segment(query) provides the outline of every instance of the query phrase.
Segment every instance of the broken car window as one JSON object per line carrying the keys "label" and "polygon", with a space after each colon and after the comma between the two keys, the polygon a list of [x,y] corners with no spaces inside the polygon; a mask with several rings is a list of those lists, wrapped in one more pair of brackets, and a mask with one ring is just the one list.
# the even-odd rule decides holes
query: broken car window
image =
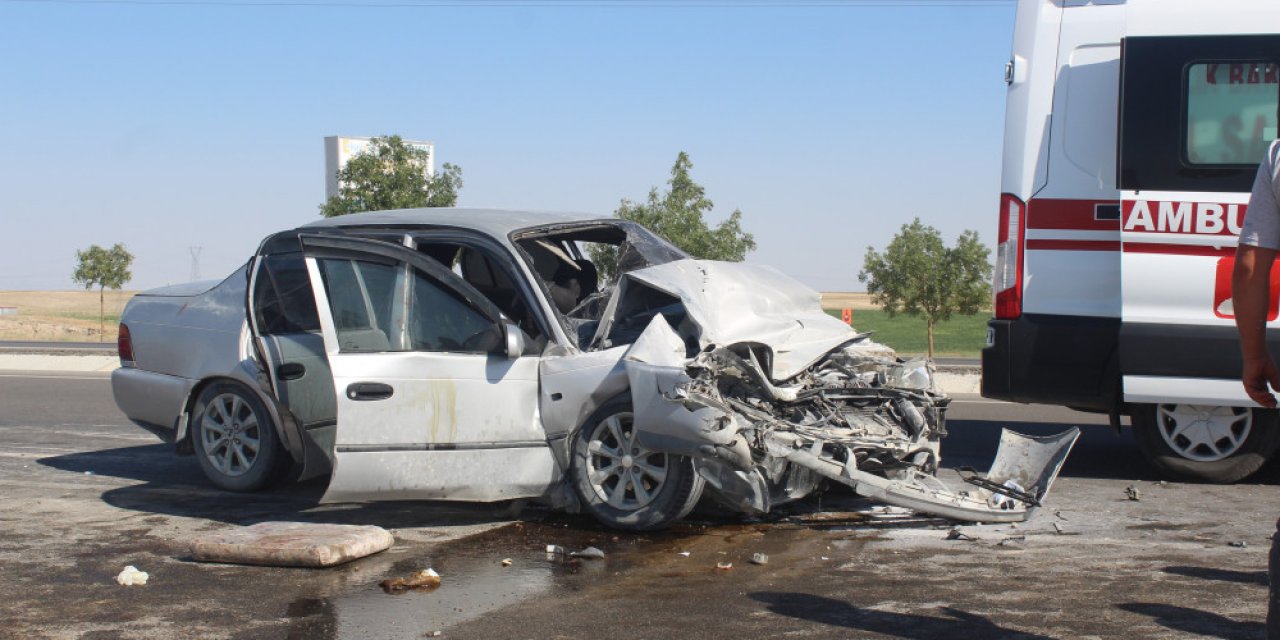
{"label": "broken car window", "polygon": [[254,307],[259,330],[264,334],[271,335],[319,331],[320,327],[310,283],[302,253],[286,253],[265,256],[260,264],[254,295]]}
{"label": "broken car window", "polygon": [[560,314],[567,333],[585,348],[594,334],[619,276],[630,271],[687,258],[683,251],[638,224],[624,220],[605,220],[522,230],[513,234],[513,239],[538,277],[552,304]]}

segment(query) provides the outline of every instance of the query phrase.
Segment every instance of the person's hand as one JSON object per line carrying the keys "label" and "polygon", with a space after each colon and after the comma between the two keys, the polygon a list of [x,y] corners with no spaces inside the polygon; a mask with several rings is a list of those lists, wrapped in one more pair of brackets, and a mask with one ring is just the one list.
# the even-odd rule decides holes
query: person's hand
{"label": "person's hand", "polygon": [[1280,389],[1280,371],[1268,353],[1261,356],[1245,359],[1243,368],[1242,379],[1246,393],[1251,399],[1266,408],[1277,408],[1277,399],[1268,388],[1268,384],[1273,389]]}

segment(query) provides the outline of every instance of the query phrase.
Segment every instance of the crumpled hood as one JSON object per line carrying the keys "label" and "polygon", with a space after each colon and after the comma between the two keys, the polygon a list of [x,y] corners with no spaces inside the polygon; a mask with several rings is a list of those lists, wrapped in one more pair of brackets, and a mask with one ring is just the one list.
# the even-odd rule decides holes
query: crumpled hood
{"label": "crumpled hood", "polygon": [[[785,380],[795,375],[827,353],[857,335],[853,328],[822,311],[818,292],[771,267],[741,263],[686,259],[628,272],[623,279],[639,282],[680,299],[686,308],[689,320],[700,328],[699,342],[702,347],[712,344],[725,346],[743,342],[766,344],[774,353],[772,377],[775,381]],[[629,287],[624,286],[620,288],[624,296]]]}

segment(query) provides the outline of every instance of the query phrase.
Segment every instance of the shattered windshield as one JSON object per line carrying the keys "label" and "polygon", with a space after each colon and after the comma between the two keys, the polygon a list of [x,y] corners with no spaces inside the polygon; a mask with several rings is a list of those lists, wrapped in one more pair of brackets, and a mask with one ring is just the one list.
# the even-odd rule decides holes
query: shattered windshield
{"label": "shattered windshield", "polygon": [[559,313],[569,334],[583,344],[597,325],[603,313],[610,294],[621,275],[636,270],[688,258],[687,254],[664,239],[634,222],[617,219],[553,225],[518,231],[511,236],[548,295],[549,300]]}

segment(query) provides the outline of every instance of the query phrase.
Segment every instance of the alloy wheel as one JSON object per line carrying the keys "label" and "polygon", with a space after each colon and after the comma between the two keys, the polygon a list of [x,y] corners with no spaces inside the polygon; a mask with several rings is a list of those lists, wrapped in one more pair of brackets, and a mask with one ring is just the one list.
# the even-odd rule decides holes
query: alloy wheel
{"label": "alloy wheel", "polygon": [[653,501],[667,479],[670,459],[666,454],[651,452],[638,444],[633,424],[633,413],[623,412],[608,416],[593,427],[588,444],[589,455],[587,469],[591,487],[599,498],[614,508],[629,511],[644,507]]}
{"label": "alloy wheel", "polygon": [[220,473],[229,477],[241,476],[251,470],[258,458],[262,436],[259,418],[251,405],[235,393],[221,393],[209,402],[201,416],[200,430],[202,449],[209,463]]}

